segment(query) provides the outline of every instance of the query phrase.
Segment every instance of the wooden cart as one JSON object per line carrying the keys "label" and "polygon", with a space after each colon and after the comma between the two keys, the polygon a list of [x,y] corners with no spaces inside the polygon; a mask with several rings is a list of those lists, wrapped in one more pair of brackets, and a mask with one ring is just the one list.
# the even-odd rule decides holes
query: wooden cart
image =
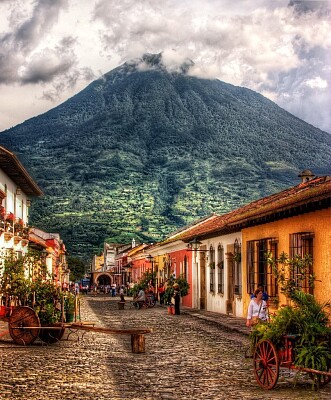
{"label": "wooden cart", "polygon": [[282,344],[279,349],[269,340],[261,340],[256,345],[252,356],[254,373],[257,383],[264,389],[272,389],[277,384],[280,368],[283,367],[300,371],[307,372],[319,388],[327,384],[331,381],[331,368],[329,367],[328,371],[320,371],[308,368],[301,368],[294,365],[295,353],[295,346],[298,335],[283,335]]}
{"label": "wooden cart", "polygon": [[8,322],[8,330],[2,332],[2,336],[8,332],[15,343],[21,345],[30,345],[38,338],[47,344],[51,344],[61,340],[67,328],[73,332],[79,330],[109,334],[131,334],[131,345],[133,353],[145,353],[145,334],[153,331],[148,328],[116,329],[110,328],[97,327],[92,323],[77,322],[69,323],[60,322],[53,324],[50,326],[42,326],[38,316],[33,308],[25,306],[15,306],[17,307],[8,308],[8,312],[0,318],[3,321]]}

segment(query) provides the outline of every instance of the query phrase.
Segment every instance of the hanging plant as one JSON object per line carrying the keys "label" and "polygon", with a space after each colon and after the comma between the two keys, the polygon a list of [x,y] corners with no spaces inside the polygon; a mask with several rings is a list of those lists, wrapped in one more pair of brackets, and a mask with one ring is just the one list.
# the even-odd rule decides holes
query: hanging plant
{"label": "hanging plant", "polygon": [[239,263],[241,262],[241,253],[235,253],[233,257],[233,261]]}

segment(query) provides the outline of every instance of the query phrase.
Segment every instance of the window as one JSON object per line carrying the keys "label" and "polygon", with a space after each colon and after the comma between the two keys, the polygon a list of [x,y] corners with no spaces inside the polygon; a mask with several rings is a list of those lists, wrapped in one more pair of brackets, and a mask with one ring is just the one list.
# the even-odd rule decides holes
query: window
{"label": "window", "polygon": [[209,255],[210,264],[209,262],[210,272],[210,291],[213,292],[215,291],[215,249],[212,247],[214,246],[210,246]]}
{"label": "window", "polygon": [[218,293],[224,293],[224,249],[222,245],[221,244],[218,246],[217,255],[217,263],[218,281]]}
{"label": "window", "polygon": [[276,279],[273,273],[272,268],[267,262],[266,254],[271,253],[274,259],[278,258],[277,250],[277,242],[275,238],[268,238],[264,239],[247,242],[247,276],[248,280],[247,285],[247,292],[253,294],[259,284],[263,285],[264,290],[272,297],[277,295],[277,290]]}
{"label": "window", "polygon": [[237,296],[242,294],[241,275],[241,245],[237,239],[236,238],[234,245],[234,255],[233,259],[234,267],[234,292]]}
{"label": "window", "polygon": [[292,270],[292,279],[294,279],[296,283],[297,287],[299,287],[306,292],[313,294],[313,288],[310,287],[309,276],[313,274],[313,244],[314,234],[311,232],[302,232],[300,233],[290,234],[290,259],[296,256],[300,256],[301,258],[305,258],[306,256],[310,256],[310,262],[304,278],[299,278],[302,277],[302,271],[299,271],[299,267],[296,267],[296,269]]}

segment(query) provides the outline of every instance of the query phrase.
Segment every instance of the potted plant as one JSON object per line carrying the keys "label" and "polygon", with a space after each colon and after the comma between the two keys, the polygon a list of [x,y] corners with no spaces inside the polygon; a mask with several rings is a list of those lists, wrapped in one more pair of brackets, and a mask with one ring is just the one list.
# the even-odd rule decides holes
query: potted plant
{"label": "potted plant", "polygon": [[64,305],[66,317],[66,322],[73,322],[76,316],[76,306],[77,302],[76,295],[71,292],[66,292],[65,296],[64,297],[64,301],[65,307]]}
{"label": "potted plant", "polygon": [[167,280],[166,284],[166,288],[164,294],[164,304],[168,306],[168,312],[169,314],[173,313],[172,300],[174,293],[174,285],[176,282],[179,286],[180,296],[183,297],[187,295],[189,289],[189,285],[186,279],[181,275],[177,279],[172,276]]}
{"label": "potted plant", "polygon": [[237,263],[240,263],[241,261],[241,253],[235,253],[233,256],[233,261]]}

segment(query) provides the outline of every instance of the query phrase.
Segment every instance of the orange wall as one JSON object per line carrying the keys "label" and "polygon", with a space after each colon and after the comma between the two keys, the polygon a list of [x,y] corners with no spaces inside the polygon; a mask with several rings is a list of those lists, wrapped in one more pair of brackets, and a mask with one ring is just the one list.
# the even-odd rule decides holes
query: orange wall
{"label": "orange wall", "polygon": [[[247,241],[273,237],[278,238],[278,255],[282,252],[289,254],[289,235],[294,233],[305,232],[311,232],[315,233],[314,242],[313,266],[317,281],[315,282],[314,296],[320,302],[324,302],[331,299],[331,270],[330,266],[331,250],[331,234],[330,230],[331,216],[330,208],[325,210],[317,211],[294,217],[288,218],[282,220],[253,227],[242,230],[242,243],[243,265],[243,290],[244,310],[247,310],[248,305],[250,298],[247,289],[246,247]],[[280,304],[285,303],[285,297],[280,294]]]}

